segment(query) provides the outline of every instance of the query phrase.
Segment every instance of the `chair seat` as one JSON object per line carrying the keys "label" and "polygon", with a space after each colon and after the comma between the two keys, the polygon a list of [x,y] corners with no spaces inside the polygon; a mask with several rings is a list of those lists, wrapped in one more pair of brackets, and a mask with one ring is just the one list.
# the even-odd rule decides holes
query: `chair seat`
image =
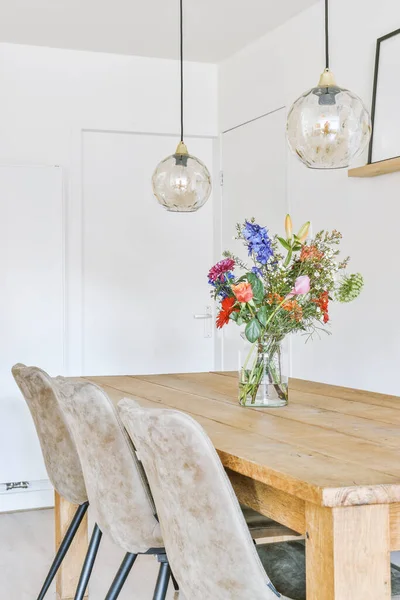
{"label": "chair seat", "polygon": [[242,512],[254,540],[262,539],[265,538],[289,536],[301,537],[299,534],[283,525],[282,525],[271,519],[262,515],[256,511],[246,506],[241,504]]}
{"label": "chair seat", "polygon": [[[305,550],[305,543],[300,540],[273,544],[264,544],[257,546],[257,550],[262,563],[269,577],[277,590],[283,595],[293,600],[306,600],[306,573]],[[400,599],[400,568],[392,564],[391,567],[392,591],[392,600]]]}

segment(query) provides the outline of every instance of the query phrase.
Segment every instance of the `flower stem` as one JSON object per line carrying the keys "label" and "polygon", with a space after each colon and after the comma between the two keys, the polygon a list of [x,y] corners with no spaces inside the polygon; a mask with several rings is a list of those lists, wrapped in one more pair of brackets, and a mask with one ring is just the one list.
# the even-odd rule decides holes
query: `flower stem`
{"label": "flower stem", "polygon": [[287,297],[285,297],[282,301],[276,308],[273,312],[268,318],[266,322],[265,327],[266,328],[269,323],[273,318],[279,310],[287,300]]}
{"label": "flower stem", "polygon": [[293,249],[291,247],[290,250],[288,252],[287,256],[285,260],[284,265],[286,267],[288,266],[292,258],[293,253]]}

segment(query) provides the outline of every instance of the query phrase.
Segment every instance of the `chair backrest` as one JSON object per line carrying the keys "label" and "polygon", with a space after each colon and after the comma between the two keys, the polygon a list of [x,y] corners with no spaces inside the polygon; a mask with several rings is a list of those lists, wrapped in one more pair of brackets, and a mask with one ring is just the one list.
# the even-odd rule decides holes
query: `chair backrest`
{"label": "chair backrest", "polygon": [[74,439],[82,466],[92,513],[100,529],[111,537],[115,543],[128,552],[134,553],[145,552],[151,548],[163,547],[160,525],[156,519],[154,505],[140,464],[136,457],[135,451],[112,402],[103,390],[89,382],[58,378],[60,406]]}
{"label": "chair backrest", "polygon": [[146,472],[159,517],[167,554],[173,571],[185,596],[193,600],[202,600],[209,598],[216,600],[275,600],[282,597],[275,589],[266,574],[259,559],[232,487],[212,443],[198,423],[188,416],[175,410],[152,408],[141,408],[124,398],[118,405],[122,421],[132,439]]}
{"label": "chair backrest", "polygon": [[75,445],[58,403],[57,394],[57,386],[55,382],[47,373],[36,367],[28,367],[22,364],[16,364],[12,369],[13,376],[24,397],[33,418],[43,455],[49,479],[56,490],[59,494],[73,504],[81,504],[87,501],[87,494],[81,466]]}

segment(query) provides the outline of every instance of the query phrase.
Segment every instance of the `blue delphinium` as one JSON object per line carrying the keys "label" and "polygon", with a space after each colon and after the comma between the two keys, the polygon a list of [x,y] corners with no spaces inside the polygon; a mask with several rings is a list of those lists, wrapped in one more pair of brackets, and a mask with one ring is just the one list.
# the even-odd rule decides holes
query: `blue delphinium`
{"label": "blue delphinium", "polygon": [[243,236],[247,243],[249,255],[254,254],[258,262],[265,265],[273,255],[273,250],[271,241],[269,237],[267,229],[251,222],[246,221],[242,231]]}
{"label": "blue delphinium", "polygon": [[214,282],[209,280],[209,282],[214,288],[218,288],[217,296],[223,299],[231,295],[232,295],[230,287],[228,286],[229,282],[235,278],[234,274],[231,272],[227,272],[220,276],[219,280]]}
{"label": "blue delphinium", "polygon": [[252,267],[251,271],[259,277],[262,277],[263,274],[262,271],[259,267],[253,266],[255,267]]}

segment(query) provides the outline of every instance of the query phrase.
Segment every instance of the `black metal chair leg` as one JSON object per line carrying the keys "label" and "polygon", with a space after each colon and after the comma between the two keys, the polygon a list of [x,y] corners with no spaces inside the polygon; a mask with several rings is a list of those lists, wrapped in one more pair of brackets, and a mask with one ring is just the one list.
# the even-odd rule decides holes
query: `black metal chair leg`
{"label": "black metal chair leg", "polygon": [[175,578],[173,573],[171,571],[171,577],[173,584],[173,586],[175,591],[179,591],[179,585],[176,579]]}
{"label": "black metal chair leg", "polygon": [[78,585],[75,596],[75,600],[83,600],[89,581],[95,561],[102,536],[102,533],[97,524],[95,524],[88,549],[85,560],[80,577]]}
{"label": "black metal chair leg", "polygon": [[79,506],[60,545],[59,549],[54,560],[38,597],[37,600],[43,600],[65,556],[76,534],[88,508],[90,502],[86,502]]}
{"label": "black metal chair leg", "polygon": [[128,576],[137,557],[136,554],[127,553],[116,575],[107,595],[105,600],[115,600],[117,599]]}
{"label": "black metal chair leg", "polygon": [[156,586],[153,597],[153,600],[165,600],[168,588],[169,581],[171,573],[170,567],[166,558],[167,557],[159,557],[158,558],[160,562],[160,567],[158,576]]}

